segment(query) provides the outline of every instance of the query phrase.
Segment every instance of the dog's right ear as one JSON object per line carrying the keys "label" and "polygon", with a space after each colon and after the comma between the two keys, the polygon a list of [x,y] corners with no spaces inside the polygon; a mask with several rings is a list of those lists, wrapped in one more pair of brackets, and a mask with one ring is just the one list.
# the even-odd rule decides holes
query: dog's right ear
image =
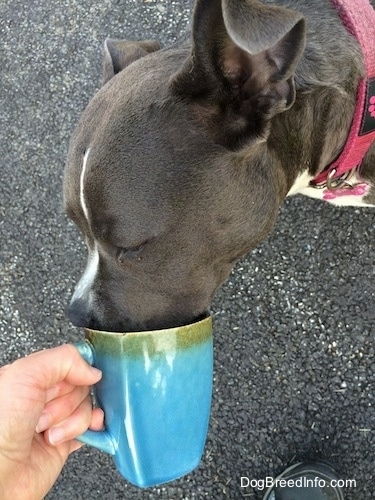
{"label": "dog's right ear", "polygon": [[109,81],[109,80],[123,69],[138,59],[148,54],[156,51],[160,49],[159,43],[154,41],[130,41],[124,40],[106,39],[104,45],[103,63],[102,86]]}
{"label": "dog's right ear", "polygon": [[[273,3],[256,0],[197,0],[194,11],[192,37],[192,49],[182,68],[173,76],[170,83],[172,92],[189,103],[194,116],[214,139],[218,143],[232,149],[239,148],[251,138],[266,139],[274,116],[287,110],[293,105],[296,95],[294,77],[294,73],[305,46],[305,23],[302,14],[296,11]],[[278,2],[282,4],[291,2]]]}

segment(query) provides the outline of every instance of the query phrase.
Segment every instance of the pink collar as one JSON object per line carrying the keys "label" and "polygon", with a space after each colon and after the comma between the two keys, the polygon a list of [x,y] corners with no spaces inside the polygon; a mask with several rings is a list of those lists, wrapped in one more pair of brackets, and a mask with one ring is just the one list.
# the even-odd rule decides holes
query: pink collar
{"label": "pink collar", "polygon": [[357,39],[361,46],[365,65],[366,76],[360,80],[357,91],[357,101],[351,126],[345,147],[338,158],[310,182],[313,187],[326,187],[330,189],[334,189],[346,187],[351,188],[351,184],[345,180],[355,171],[359,179],[359,170],[363,159],[370,146],[375,140],[375,11],[367,0],[332,0],[333,4],[337,9],[342,20],[348,31]]}

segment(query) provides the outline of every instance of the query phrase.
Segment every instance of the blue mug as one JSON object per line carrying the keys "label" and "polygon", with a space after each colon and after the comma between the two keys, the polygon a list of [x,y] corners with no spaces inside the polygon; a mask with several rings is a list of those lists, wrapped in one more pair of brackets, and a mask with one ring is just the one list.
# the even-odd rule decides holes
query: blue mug
{"label": "blue mug", "polygon": [[83,358],[103,372],[102,380],[94,386],[95,398],[105,414],[105,429],[101,431],[87,431],[77,438],[82,442],[93,446],[113,456],[118,471],[129,481],[138,487],[150,487],[176,479],[192,471],[200,462],[207,435],[212,394],[213,362],[212,317],[207,318],[186,326],[162,330],[131,333],[114,333],[85,329],[85,342],[75,344]]}

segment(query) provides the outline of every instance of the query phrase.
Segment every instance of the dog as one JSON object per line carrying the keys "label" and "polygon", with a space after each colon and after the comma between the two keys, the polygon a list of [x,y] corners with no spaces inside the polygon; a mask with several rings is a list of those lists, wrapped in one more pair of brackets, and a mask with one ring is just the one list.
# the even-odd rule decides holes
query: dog
{"label": "dog", "polygon": [[104,50],[103,85],[85,110],[71,139],[64,179],[64,196],[66,212],[83,233],[88,247],[87,267],[74,292],[68,314],[74,325],[109,331],[137,331],[173,327],[193,322],[206,314],[216,291],[229,275],[236,261],[264,240],[274,224],[280,205],[287,196],[302,193],[340,205],[375,206],[375,144],[369,148],[358,170],[351,174],[350,184],[345,176],[334,186],[316,186],[314,181],[338,156],[345,146],[355,108],[358,83],[364,74],[363,55],[358,42],[348,31],[330,0],[221,0],[198,0],[194,8],[191,34],[175,45],[162,49],[157,42],[106,40]]}

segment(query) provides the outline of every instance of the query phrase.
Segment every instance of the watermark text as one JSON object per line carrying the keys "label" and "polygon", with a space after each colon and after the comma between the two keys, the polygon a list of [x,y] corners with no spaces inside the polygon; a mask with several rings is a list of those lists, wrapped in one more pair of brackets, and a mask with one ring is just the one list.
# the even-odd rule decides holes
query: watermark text
{"label": "watermark text", "polygon": [[261,491],[270,488],[280,488],[289,487],[306,488],[310,487],[319,488],[325,488],[330,487],[334,488],[338,487],[343,488],[356,488],[356,479],[340,479],[327,481],[319,477],[312,478],[302,477],[295,479],[280,479],[271,477],[267,477],[264,479],[252,479],[246,476],[241,476],[240,481],[240,488],[252,488]]}

